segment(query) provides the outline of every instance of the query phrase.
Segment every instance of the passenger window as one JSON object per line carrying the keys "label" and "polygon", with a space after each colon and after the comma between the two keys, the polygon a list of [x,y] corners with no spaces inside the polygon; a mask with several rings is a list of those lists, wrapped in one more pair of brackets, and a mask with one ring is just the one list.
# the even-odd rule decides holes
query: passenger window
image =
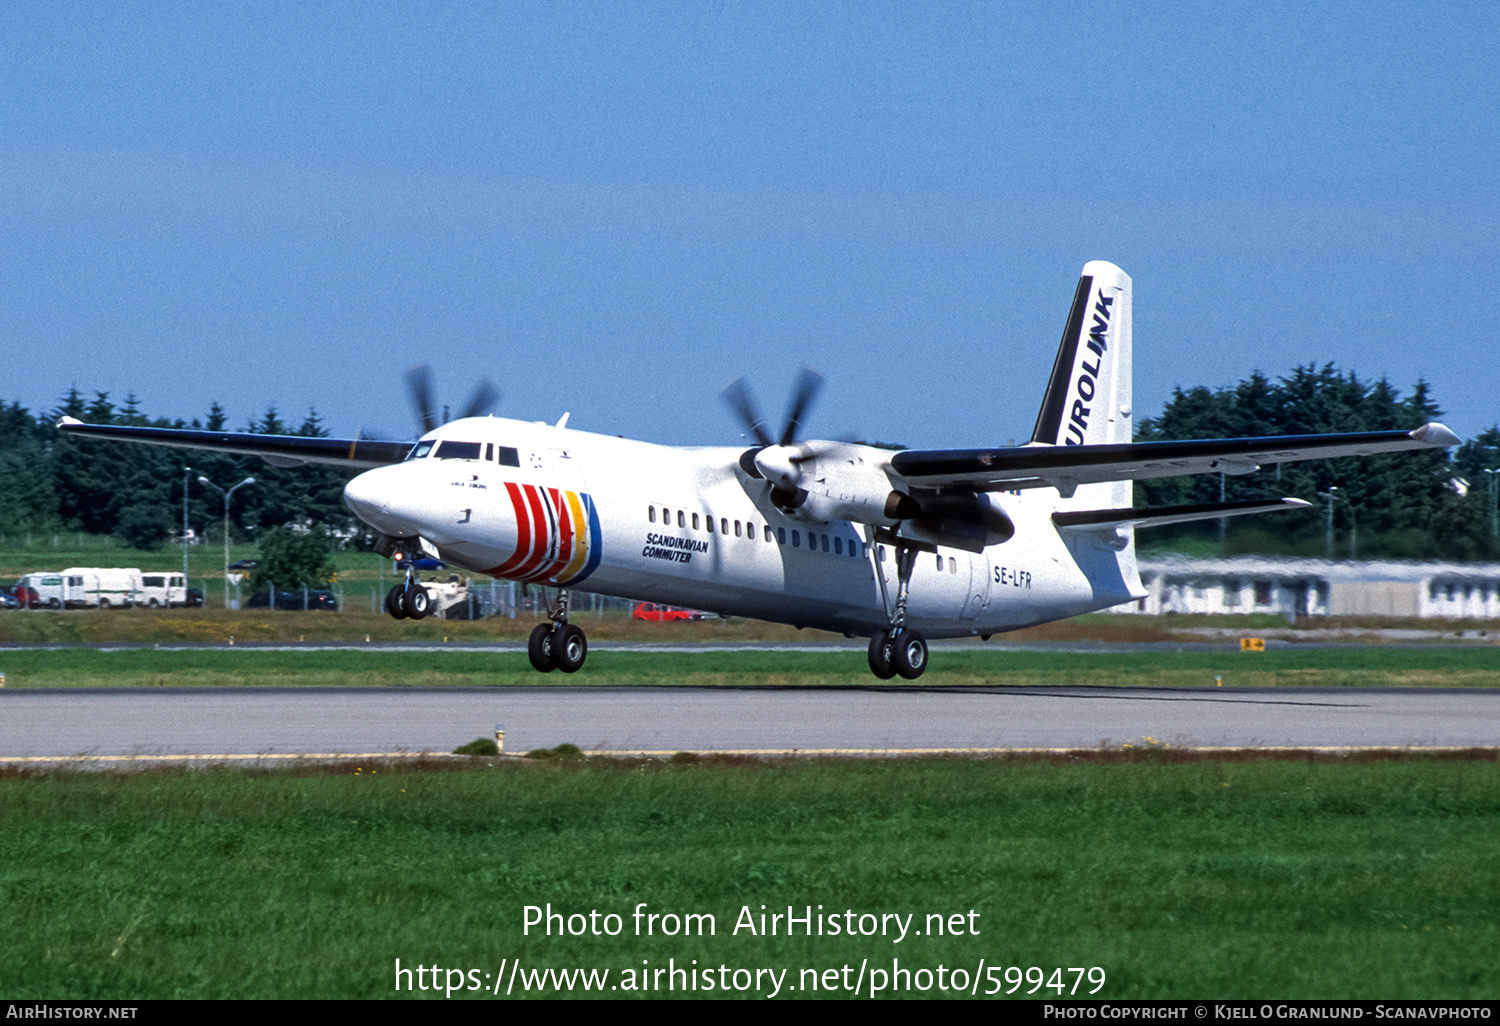
{"label": "passenger window", "polygon": [[681,529],[686,527],[684,511],[680,510],[677,513],[677,526]]}
{"label": "passenger window", "polygon": [[777,528],[778,543],[784,545],[786,542],[786,528]]}
{"label": "passenger window", "polygon": [[653,524],[656,522],[656,512],[654,506],[648,506],[648,521]]}
{"label": "passenger window", "polygon": [[715,528],[713,519],[711,515],[705,515],[705,523],[706,529],[709,534],[715,533]]}
{"label": "passenger window", "polygon": [[940,554],[936,556],[936,568],[939,573],[943,570],[943,558]]}
{"label": "passenger window", "polygon": [[948,569],[950,574],[957,574],[956,562],[953,557],[948,557]]}
{"label": "passenger window", "polygon": [[793,547],[800,547],[800,535],[798,530],[792,529],[791,535]]}
{"label": "passenger window", "polygon": [[842,543],[842,539],[836,536],[833,541],[834,550],[834,554],[839,555],[843,555]]}
{"label": "passenger window", "polygon": [[769,524],[764,527],[764,539],[767,543],[771,543],[773,540],[773,532]]}
{"label": "passenger window", "polygon": [[520,466],[517,448],[501,446],[499,449],[499,457],[498,461],[500,465],[516,467]]}
{"label": "passenger window", "polygon": [[728,535],[729,531],[728,522],[727,518],[721,518],[721,533],[726,536]]}
{"label": "passenger window", "polygon": [[694,530],[698,530],[700,526],[700,516],[697,512],[693,513],[691,518],[692,522],[692,527]]}
{"label": "passenger window", "polygon": [[741,522],[737,520],[734,523],[734,533],[737,538],[742,536]]}
{"label": "passenger window", "polygon": [[825,553],[829,551],[829,536],[825,534],[821,536],[820,543],[821,551],[825,552]]}

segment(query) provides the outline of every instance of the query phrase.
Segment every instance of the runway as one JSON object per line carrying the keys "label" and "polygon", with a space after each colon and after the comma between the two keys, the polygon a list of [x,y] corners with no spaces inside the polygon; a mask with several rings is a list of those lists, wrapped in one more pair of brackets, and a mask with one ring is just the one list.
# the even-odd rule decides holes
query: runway
{"label": "runway", "polygon": [[1483,747],[1500,745],[1500,690],[1437,690],[1002,688],[609,688],[527,687],[480,689],[125,689],[0,691],[0,761],[78,756],[152,756],[447,752],[504,724],[508,753],[570,742],[595,751],[911,751],[1115,746],[1148,738],[1178,747]]}

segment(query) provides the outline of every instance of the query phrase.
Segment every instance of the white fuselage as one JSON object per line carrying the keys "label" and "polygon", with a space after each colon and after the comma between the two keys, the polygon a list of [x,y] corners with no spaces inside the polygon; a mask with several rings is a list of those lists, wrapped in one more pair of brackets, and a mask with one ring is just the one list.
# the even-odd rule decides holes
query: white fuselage
{"label": "white fuselage", "polygon": [[[490,576],[862,635],[886,629],[896,590],[894,556],[889,546],[871,545],[864,526],[846,521],[817,522],[786,516],[771,503],[768,484],[740,468],[741,448],[677,448],[502,418],[473,418],[450,423],[424,437],[407,461],[362,473],[347,485],[345,499],[359,518],[392,537],[421,537],[447,562]],[[1142,595],[1130,535],[1060,534],[1050,514],[1062,505],[1054,488],[995,496],[1015,525],[1015,537],[977,553],[949,547],[916,555],[907,622],[931,638],[988,634],[1104,608]],[[901,485],[886,465],[890,452],[861,446],[841,446]]]}

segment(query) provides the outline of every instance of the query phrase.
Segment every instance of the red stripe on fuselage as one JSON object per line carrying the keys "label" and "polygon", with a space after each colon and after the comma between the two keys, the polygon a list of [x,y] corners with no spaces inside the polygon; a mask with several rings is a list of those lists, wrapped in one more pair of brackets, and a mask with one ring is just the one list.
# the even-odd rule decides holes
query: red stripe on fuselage
{"label": "red stripe on fuselage", "polygon": [[533,533],[531,529],[531,523],[520,488],[516,483],[507,482],[505,486],[513,505],[517,523],[517,546],[512,556],[502,563],[486,572],[492,577],[509,577],[520,564],[531,555]]}
{"label": "red stripe on fuselage", "polygon": [[529,501],[535,530],[535,543],[531,555],[520,565],[514,569],[511,575],[518,579],[531,579],[537,567],[546,560],[551,541],[555,534],[555,528],[545,506],[545,498],[538,486],[525,484],[524,488]]}

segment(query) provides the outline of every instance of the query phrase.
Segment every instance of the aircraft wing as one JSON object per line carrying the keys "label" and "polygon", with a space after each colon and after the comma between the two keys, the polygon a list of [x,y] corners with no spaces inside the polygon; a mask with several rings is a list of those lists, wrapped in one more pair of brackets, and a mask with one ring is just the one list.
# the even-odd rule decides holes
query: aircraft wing
{"label": "aircraft wing", "polygon": [[368,440],[224,432],[113,425],[90,425],[71,417],[62,417],[56,427],[66,434],[106,439],[258,456],[274,466],[292,466],[307,463],[329,464],[363,469],[402,462],[412,448],[412,443]]}
{"label": "aircraft wing", "polygon": [[905,450],[892,455],[891,468],[912,484],[924,487],[957,487],[986,492],[1053,485],[1066,497],[1080,484],[1216,473],[1245,474],[1270,464],[1452,446],[1460,439],[1442,424],[1430,423],[1416,430],[1314,435],[1083,445],[1037,445],[971,450]]}

